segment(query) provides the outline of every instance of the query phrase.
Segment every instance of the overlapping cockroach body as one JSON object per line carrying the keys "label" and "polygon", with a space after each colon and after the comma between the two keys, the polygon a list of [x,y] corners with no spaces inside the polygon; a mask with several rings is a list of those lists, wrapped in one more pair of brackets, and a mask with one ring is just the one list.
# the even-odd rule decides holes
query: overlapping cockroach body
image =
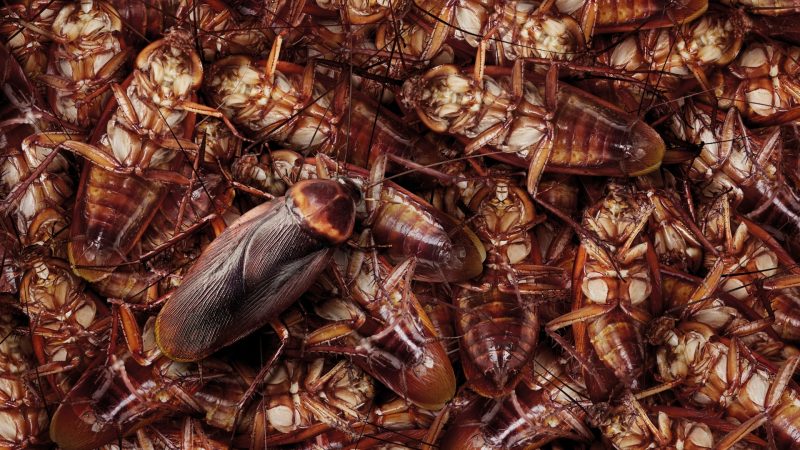
{"label": "overlapping cockroach body", "polygon": [[173,0],[39,1],[11,0],[0,7],[0,336],[0,448],[234,449],[283,447],[309,449],[403,448],[422,449],[713,449],[797,448],[799,444],[796,386],[800,231],[800,154],[797,5],[789,1],[660,1],[341,1]]}

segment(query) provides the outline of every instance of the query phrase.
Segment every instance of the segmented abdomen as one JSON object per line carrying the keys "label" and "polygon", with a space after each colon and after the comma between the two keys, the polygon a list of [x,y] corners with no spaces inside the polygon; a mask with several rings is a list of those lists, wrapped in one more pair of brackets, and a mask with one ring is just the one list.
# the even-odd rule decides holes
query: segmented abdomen
{"label": "segmented abdomen", "polygon": [[[113,173],[92,165],[87,165],[84,170],[73,217],[69,253],[70,261],[82,277],[95,281],[104,277],[118,265],[126,260],[128,255],[156,211],[165,191],[164,186],[133,175],[122,175]],[[96,268],[80,266],[103,266]]]}
{"label": "segmented abdomen", "polygon": [[578,90],[567,86],[560,86],[557,102],[557,113],[554,119],[555,131],[554,147],[548,163],[549,167],[568,169],[580,173],[616,176],[620,173],[629,176],[642,175],[658,168],[663,157],[665,146],[657,132],[635,116],[626,114],[608,107],[602,100]]}
{"label": "segmented abdomen", "polygon": [[515,295],[503,293],[493,287],[489,292],[464,292],[456,299],[457,315],[457,331],[460,337],[462,357],[465,373],[473,389],[482,395],[494,397],[502,395],[515,387],[521,374],[521,370],[530,360],[537,342],[539,327],[535,304],[520,305],[520,301]]}

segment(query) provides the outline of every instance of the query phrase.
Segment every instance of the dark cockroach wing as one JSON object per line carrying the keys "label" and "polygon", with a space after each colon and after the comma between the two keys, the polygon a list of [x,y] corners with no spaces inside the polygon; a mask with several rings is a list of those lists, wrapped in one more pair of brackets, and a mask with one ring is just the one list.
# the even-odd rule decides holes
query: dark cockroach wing
{"label": "dark cockroach wing", "polygon": [[330,260],[332,247],[343,242],[352,234],[355,220],[355,191],[335,181],[317,179],[298,182],[282,197],[256,207],[240,218],[209,245],[159,314],[156,324],[156,336],[159,347],[170,358],[181,361],[199,360],[245,336],[277,316],[307,290]]}

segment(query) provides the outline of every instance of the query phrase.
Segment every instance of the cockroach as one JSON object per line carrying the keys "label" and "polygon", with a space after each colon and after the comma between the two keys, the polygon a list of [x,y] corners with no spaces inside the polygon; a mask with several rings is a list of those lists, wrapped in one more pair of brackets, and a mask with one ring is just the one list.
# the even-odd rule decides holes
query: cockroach
{"label": "cockroach", "polygon": [[[771,292],[768,299],[764,299],[765,294],[758,289],[758,280],[773,277],[788,267],[790,271],[797,265],[794,261],[771,237],[765,230],[752,222],[738,217],[731,210],[729,196],[723,195],[713,204],[709,205],[701,219],[704,232],[719,251],[727,277],[720,284],[720,288],[757,312],[761,318],[770,318],[773,322],[772,326],[783,339],[794,341],[800,340],[800,317],[796,306],[800,301],[800,291],[794,287],[788,287]],[[705,265],[710,269],[717,261],[713,258],[706,258]]]}
{"label": "cockroach", "polygon": [[413,287],[413,291],[431,322],[436,332],[436,334],[441,340],[450,359],[451,363],[455,364],[459,358],[459,347],[458,338],[453,320],[454,312],[451,307],[449,300],[453,294],[445,287],[438,283],[416,283]]}
{"label": "cockroach", "polygon": [[[431,29],[424,52],[418,56],[423,59],[429,59],[441,50],[447,40],[465,41],[469,53],[473,53],[481,41],[488,41],[488,49],[494,57],[498,65],[505,65],[519,58],[543,58],[555,60],[571,60],[586,50],[586,37],[584,33],[588,24],[580,24],[570,16],[557,11],[554,2],[543,2],[534,9],[533,4],[521,2],[499,2],[463,1],[453,2],[431,1],[418,1],[418,8],[423,11],[417,14],[420,20],[433,23],[426,26]],[[458,49],[465,46],[454,42],[451,47]]]}
{"label": "cockroach", "polygon": [[130,54],[120,35],[123,25],[117,12],[108,2],[84,0],[77,4],[67,4],[58,13],[51,27],[54,41],[49,53],[47,73],[39,76],[37,80],[48,85],[48,99],[52,110],[58,118],[85,130],[94,126],[111,95],[110,84],[121,82],[124,76],[122,70]]}
{"label": "cockroach", "polygon": [[[445,44],[428,60],[422,60],[421,56],[425,50],[425,41],[429,39],[429,34],[425,28],[405,19],[398,19],[379,24],[375,32],[353,38],[357,31],[348,31],[337,22],[324,20],[313,20],[321,37],[309,43],[307,61],[317,60],[317,71],[334,79],[341,68],[351,73],[352,89],[362,92],[379,103],[390,105],[395,101],[394,91],[391,87],[397,80],[420,68],[454,61],[454,54],[452,48]],[[338,62],[347,57],[351,62],[346,66]],[[369,28],[359,28],[359,30],[369,30]]]}
{"label": "cockroach", "polygon": [[[223,175],[214,173],[232,158],[241,143],[221,121],[212,118],[201,122],[197,126],[195,140],[203,151],[198,150],[194,165],[184,164],[180,172],[190,182],[187,186],[169,191],[155,213],[151,222],[139,241],[142,262],[118,268],[109,276],[93,283],[94,289],[104,296],[135,303],[151,303],[173,288],[183,272],[195,259],[209,239],[204,233],[192,234],[206,224],[222,221],[233,200],[234,193]],[[204,158],[200,162],[200,152]]]}
{"label": "cockroach", "polygon": [[[676,27],[645,31],[622,37],[609,51],[608,63],[612,68],[625,70],[648,86],[673,98],[676,93],[683,92],[681,85],[687,81],[694,81],[707,91],[711,90],[712,86],[708,78],[712,69],[725,66],[736,58],[742,47],[746,35],[750,28],[749,22],[743,14],[728,10],[715,10],[703,16],[696,21]],[[628,88],[634,96],[640,99],[646,92],[639,86],[635,85]]]}
{"label": "cockroach", "polygon": [[790,122],[800,114],[800,84],[797,80],[800,73],[800,47],[788,45],[773,41],[765,40],[748,43],[734,62],[714,73],[710,80],[715,90],[715,97],[720,107],[725,108],[735,107],[749,123],[760,126],[784,124]]}
{"label": "cockroach", "polygon": [[264,449],[276,445],[298,443],[331,429],[335,429],[356,437],[358,432],[353,425],[364,419],[375,395],[373,379],[346,359],[335,359],[318,358],[308,361],[303,361],[288,359],[273,367],[265,381],[263,401],[251,412],[252,416],[244,419],[249,432],[250,441],[245,446],[252,449]]}
{"label": "cockroach", "polygon": [[464,70],[452,65],[444,65],[430,70],[423,75],[410,78],[403,85],[401,101],[407,110],[414,111],[423,123],[433,131],[455,135],[466,144],[465,153],[471,154],[485,147],[496,149],[489,154],[528,169],[527,189],[534,194],[545,167],[550,170],[590,175],[635,176],[651,172],[660,166],[665,146],[658,133],[641,120],[590,94],[557,81],[555,69],[551,67],[546,78],[524,77],[522,60],[518,60],[512,69],[497,67],[484,67],[480,49],[479,58],[471,69]]}
{"label": "cockroach", "polygon": [[[644,450],[658,448],[680,448],[690,450],[709,450],[716,449],[715,444],[724,438],[723,430],[733,430],[734,426],[724,421],[707,417],[694,417],[703,415],[688,409],[671,408],[671,416],[660,410],[655,411],[643,405],[629,394],[613,404],[596,404],[592,409],[593,422],[601,431],[604,437],[618,450]],[[764,441],[755,437],[747,436],[748,443],[743,442],[733,448],[751,448],[749,444],[766,445]]]}
{"label": "cockroach", "polygon": [[[537,199],[559,210],[570,217],[576,217],[579,206],[579,187],[575,176],[562,174],[544,175],[538,187]],[[540,247],[539,252],[542,256],[543,261],[549,264],[556,262],[564,254],[568,252],[574,233],[573,229],[567,225],[559,223],[548,216],[546,220],[534,229],[536,240]]]}
{"label": "cockroach", "polygon": [[226,450],[231,448],[228,442],[212,428],[207,427],[199,420],[188,415],[178,418],[174,418],[167,423],[160,422],[145,428],[141,428],[136,431],[136,448],[170,448],[214,450]]}
{"label": "cockroach", "polygon": [[700,154],[691,161],[687,175],[698,193],[698,202],[714,202],[723,194],[731,200],[731,209],[744,214],[747,219],[766,224],[780,231],[788,242],[800,240],[800,194],[783,177],[780,160],[781,134],[778,128],[770,127],[757,134],[744,125],[736,108],[730,108],[727,113],[715,112],[709,107],[687,100],[682,112],[684,119],[675,118],[671,127],[679,137],[693,143],[702,143]]}
{"label": "cockroach", "polygon": [[[0,181],[4,191],[8,191],[6,210],[10,209],[15,219],[15,225],[21,241],[25,246],[37,242],[36,237],[30,235],[29,231],[37,219],[41,222],[47,216],[39,214],[46,209],[50,209],[56,217],[50,217],[65,226],[68,222],[63,211],[58,211],[60,207],[68,208],[75,191],[74,181],[69,169],[69,163],[63,155],[55,154],[58,145],[71,138],[75,138],[80,136],[55,133],[38,133],[29,136],[23,141],[19,150],[6,153],[2,165],[2,177]],[[59,233],[63,230],[56,226],[50,228],[53,234]],[[37,229],[43,231],[41,224],[36,224]]]}
{"label": "cockroach", "polygon": [[286,195],[252,209],[242,216],[213,241],[188,272],[179,288],[174,292],[159,314],[156,325],[158,345],[166,355],[175,360],[188,361],[199,360],[259,328],[292,303],[305,291],[328,264],[335,246],[347,240],[353,232],[359,190],[350,183],[323,179],[300,181],[289,189]]}
{"label": "cockroach", "polygon": [[429,141],[420,138],[401,125],[402,121],[388,110],[378,110],[372,100],[349,88],[349,82],[335,82],[321,75],[315,76],[313,64],[298,66],[278,60],[283,38],[277,37],[267,60],[261,63],[247,56],[233,56],[217,61],[208,71],[204,87],[211,103],[234,123],[247,129],[257,138],[275,141],[299,151],[317,151],[362,167],[368,167],[382,154],[392,154],[413,160],[415,154],[435,154]]}
{"label": "cockroach", "polygon": [[565,279],[564,272],[558,269],[539,265],[541,259],[536,257],[536,247],[531,230],[537,219],[532,199],[513,177],[499,169],[489,172],[479,189],[466,189],[462,191],[462,199],[475,216],[473,222],[477,233],[487,249],[486,272],[479,278],[463,284],[454,294],[455,322],[460,344],[462,365],[469,387],[483,396],[494,397],[502,396],[513,390],[533,356],[539,333],[539,304],[565,297],[563,290]]}
{"label": "cockroach", "polygon": [[399,445],[405,445],[411,448],[425,447],[433,441],[432,437],[436,434],[435,424],[441,413],[437,414],[410,404],[402,398],[396,397],[370,407],[369,415],[360,423],[353,423],[352,428],[357,434],[347,431],[332,430],[316,436],[298,448],[310,450],[337,449],[355,449],[363,447],[392,449]]}
{"label": "cockroach", "polygon": [[23,271],[23,267],[19,263],[19,259],[21,248],[18,235],[9,220],[0,219],[0,265],[0,294],[18,294],[19,286]]}
{"label": "cockroach", "polygon": [[20,301],[22,309],[30,319],[31,338],[39,364],[37,375],[46,376],[58,398],[63,398],[72,387],[80,375],[94,359],[102,354],[107,341],[110,328],[110,313],[107,307],[91,293],[86,290],[84,282],[72,273],[68,263],[60,259],[39,257],[30,262],[20,287]]}
{"label": "cockroach", "polygon": [[625,32],[658,28],[669,28],[688,23],[700,18],[707,10],[709,1],[705,0],[689,0],[673,3],[660,0],[652,0],[621,3],[609,0],[580,0],[576,1],[568,0],[555,0],[555,4],[559,11],[569,14],[580,20],[588,36],[604,33]]}
{"label": "cockroach", "polygon": [[[661,263],[681,270],[696,271],[700,266],[703,260],[704,245],[702,233],[690,216],[683,211],[682,203],[691,199],[683,200],[677,193],[676,179],[667,171],[660,174],[653,172],[646,176],[637,178],[637,185],[652,192],[650,199],[654,208],[648,224],[648,228],[652,238],[654,249]],[[706,247],[711,247],[711,243],[706,243]]]}
{"label": "cockroach", "polygon": [[144,426],[172,415],[191,414],[201,410],[191,396],[206,383],[216,377],[228,374],[232,369],[221,361],[205,360],[202,369],[195,364],[178,363],[162,357],[149,367],[140,366],[125,349],[109,356],[107,365],[105,355],[94,361],[61,403],[52,417],[50,432],[51,439],[62,448],[70,450],[93,449],[105,444],[114,442]]}
{"label": "cockroach", "polygon": [[556,355],[540,343],[531,367],[531,372],[508,396],[498,399],[484,399],[476,396],[468,401],[464,408],[456,414],[440,445],[441,449],[498,449],[537,448],[559,438],[566,438],[577,441],[592,441],[593,435],[584,423],[586,416],[584,405],[588,406],[583,382],[571,379],[565,372],[563,366]]}
{"label": "cockroach", "polygon": [[339,22],[346,28],[358,29],[357,28],[390,20],[396,20],[402,18],[405,14],[413,5],[413,0],[401,0],[390,4],[379,1],[337,0],[316,0],[315,3],[319,8],[339,14]]}
{"label": "cockroach", "polygon": [[740,7],[749,13],[770,16],[781,16],[800,13],[800,3],[794,0],[721,0],[721,3],[729,5],[733,7]]}
{"label": "cockroach", "polygon": [[24,0],[10,4],[6,3],[0,10],[0,34],[3,38],[3,43],[10,50],[20,63],[26,75],[33,78],[45,73],[48,62],[47,47],[52,40],[51,27],[61,9],[68,3],[60,0]]}
{"label": "cockroach", "polygon": [[125,26],[123,30],[125,41],[135,45],[159,39],[172,27],[191,29],[196,35],[198,47],[204,61],[212,62],[222,57],[233,54],[242,54],[259,55],[268,49],[269,35],[251,19],[244,17],[235,10],[234,5],[218,0],[109,0],[118,12]]}
{"label": "cockroach", "polygon": [[[194,102],[192,98],[202,79],[202,64],[191,44],[191,34],[174,28],[164,39],[152,43],[138,55],[134,72],[127,87],[112,85],[117,104],[106,126],[99,127],[90,144],[69,139],[60,145],[86,158],[70,231],[69,255],[76,272],[91,282],[107,277],[119,264],[125,262],[166,193],[165,183],[182,183],[186,179],[175,172],[182,160],[182,151],[196,149],[195,143],[183,138],[191,135],[194,113],[219,116],[217,111]],[[100,138],[103,127],[108,130]]]}
{"label": "cockroach", "polygon": [[[408,260],[393,268],[375,252],[351,251],[338,250],[334,257],[333,280],[344,280],[345,283],[332,281],[335,290],[331,298],[314,305],[315,313],[327,320],[324,325],[308,334],[304,341],[305,352],[321,351],[346,354],[368,373],[407,401],[426,409],[439,410],[454,396],[456,386],[455,375],[444,347],[424,309],[411,291],[410,284],[414,269],[413,260]],[[364,232],[358,242],[363,247],[374,247],[368,232]]]}
{"label": "cockroach", "polygon": [[649,336],[651,343],[659,346],[657,354],[658,375],[663,382],[677,384],[676,393],[686,401],[704,408],[714,408],[723,412],[726,416],[738,421],[742,424],[718,442],[716,448],[726,449],[750,432],[767,423],[779,448],[792,448],[798,445],[797,425],[798,393],[790,380],[800,360],[800,356],[792,356],[776,371],[761,364],[756,356],[744,349],[737,339],[725,340],[716,338],[710,328],[702,324],[690,322],[684,322],[676,326],[675,321],[667,318],[659,318],[652,324]]}
{"label": "cockroach", "polygon": [[389,450],[423,448],[427,445],[428,430],[422,429],[387,431],[360,435],[354,439],[345,433],[337,432],[320,435],[311,440],[305,442],[297,447],[298,450],[354,450],[368,448],[379,450]]}
{"label": "cockroach", "polygon": [[[20,65],[7,47],[0,42],[0,105],[0,150],[6,152],[19,150],[22,142],[32,134],[41,132],[50,128],[52,122],[57,122],[56,118],[50,113],[40,90],[36,88]],[[7,198],[3,205],[7,206],[8,200]]]}
{"label": "cockroach", "polygon": [[750,349],[776,363],[780,363],[792,356],[800,354],[800,349],[785,342],[771,327],[770,320],[760,316],[758,312],[733,296],[733,292],[728,292],[718,289],[722,283],[722,273],[725,268],[724,259],[718,259],[704,280],[672,269],[662,268],[662,282],[665,310],[679,312],[682,320],[701,323],[710,327],[717,335],[725,337],[737,337]]}
{"label": "cockroach", "polygon": [[175,15],[175,23],[184,27],[193,27],[196,31],[203,56],[205,62],[212,62],[229,55],[260,55],[266,52],[269,48],[268,44],[270,40],[265,32],[255,24],[241,17],[229,6],[218,0],[204,0],[198,1],[180,0]]}
{"label": "cockroach", "polygon": [[[577,355],[585,370],[589,370],[586,365],[591,358],[582,355],[595,354],[605,368],[611,371],[623,385],[635,390],[640,389],[645,367],[645,344],[641,330],[661,308],[661,290],[657,259],[651,243],[641,236],[653,209],[649,194],[629,186],[613,183],[608,186],[608,196],[584,212],[583,227],[577,230],[581,235],[581,246],[575,261],[573,274],[574,298],[572,311],[548,323],[545,329],[568,349],[570,345],[552,331],[572,324]],[[594,399],[605,396],[593,388],[589,391]],[[596,377],[584,373],[588,383]]]}
{"label": "cockroach", "polygon": [[10,306],[16,300],[4,296],[1,300],[4,304],[0,313],[0,334],[3,338],[0,342],[0,377],[2,377],[2,386],[0,390],[0,422],[3,426],[0,430],[0,446],[11,449],[18,448],[31,448],[43,446],[48,443],[47,430],[49,419],[45,404],[45,399],[40,395],[41,391],[37,387],[38,380],[26,380],[26,372],[35,370],[34,355],[29,335],[19,334],[19,328],[23,327],[23,322]]}

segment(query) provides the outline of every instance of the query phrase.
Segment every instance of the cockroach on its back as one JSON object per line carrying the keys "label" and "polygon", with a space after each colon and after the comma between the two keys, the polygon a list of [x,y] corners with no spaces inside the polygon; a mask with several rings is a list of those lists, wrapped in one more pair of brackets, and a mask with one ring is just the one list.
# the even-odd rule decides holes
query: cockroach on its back
{"label": "cockroach on its back", "polygon": [[123,26],[117,11],[105,1],[83,1],[78,4],[70,4],[61,9],[56,17],[52,26],[52,32],[56,40],[50,50],[47,73],[40,76],[38,80],[48,85],[48,98],[51,108],[57,117],[83,129],[90,129],[100,117],[104,106],[111,95],[109,87],[111,83],[120,82],[124,76],[121,69],[126,64],[130,54],[119,34]]}
{"label": "cockroach on its back", "polygon": [[483,51],[481,47],[475,66],[466,70],[453,65],[444,65],[431,69],[421,76],[412,77],[403,84],[400,102],[408,111],[414,111],[424,125],[436,132],[452,134],[466,143],[466,153],[470,154],[483,149],[495,149],[490,154],[496,158],[528,169],[527,189],[534,194],[545,167],[552,171],[600,176],[637,176],[651,172],[660,166],[665,149],[664,143],[657,132],[637,117],[624,112],[617,107],[586,92],[559,82],[553,65],[546,76],[523,76],[523,61],[518,59],[512,69],[501,67],[484,67]]}
{"label": "cockroach on its back", "polygon": [[[574,266],[574,299],[572,311],[548,323],[547,329],[554,338],[561,340],[553,331],[569,325],[573,326],[578,357],[584,367],[587,384],[595,380],[586,364],[596,355],[602,362],[601,370],[612,371],[622,385],[635,390],[641,388],[645,365],[645,344],[640,330],[661,308],[661,290],[657,259],[650,243],[641,234],[653,209],[649,195],[629,186],[611,183],[608,195],[601,201],[589,208],[584,214],[581,244]],[[600,386],[597,391],[589,385],[592,399],[603,399],[613,386]]]}
{"label": "cockroach on its back", "polygon": [[98,126],[89,144],[73,140],[65,141],[62,146],[85,157],[89,161],[84,167],[70,231],[69,255],[76,272],[90,281],[97,281],[108,276],[119,265],[125,262],[164,198],[167,183],[183,183],[187,180],[177,172],[185,151],[197,149],[197,145],[185,138],[190,136],[193,128],[195,112],[224,119],[216,110],[194,102],[195,92],[201,84],[203,70],[199,55],[194,51],[190,32],[174,28],[164,38],[149,45],[137,55],[135,71],[123,86],[111,85],[117,102],[109,105],[109,119]]}

